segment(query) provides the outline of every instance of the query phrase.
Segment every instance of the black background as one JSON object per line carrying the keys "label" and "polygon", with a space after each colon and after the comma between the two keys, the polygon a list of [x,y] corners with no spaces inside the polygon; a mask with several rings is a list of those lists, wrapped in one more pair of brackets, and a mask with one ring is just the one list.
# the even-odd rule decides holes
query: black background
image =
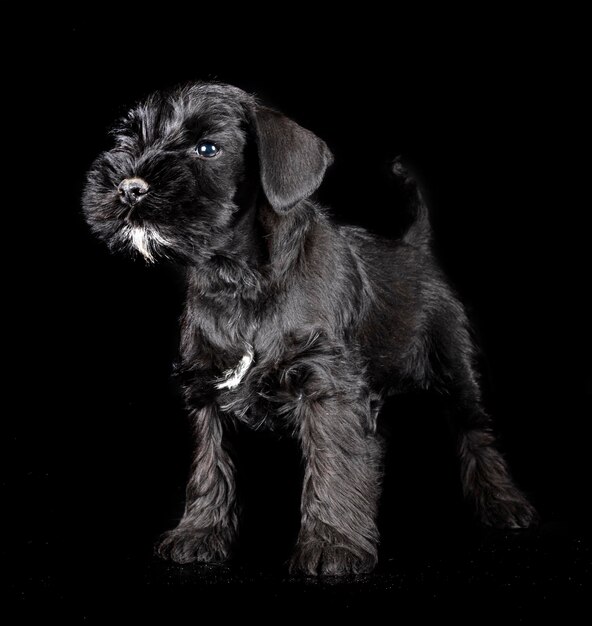
{"label": "black background", "polygon": [[[286,7],[276,16],[204,12],[203,7],[186,14],[148,15],[139,11],[56,19],[26,41],[34,60],[18,78],[27,97],[16,104],[15,120],[26,119],[25,160],[16,162],[23,192],[16,213],[31,248],[15,258],[18,293],[13,310],[25,328],[17,337],[22,364],[15,369],[20,410],[10,413],[7,493],[16,503],[8,517],[17,526],[4,550],[16,558],[10,588],[23,610],[58,603],[59,610],[81,619],[103,618],[124,598],[131,611],[156,608],[255,612],[340,610],[449,611],[459,617],[480,609],[488,617],[509,614],[524,621],[535,609],[569,611],[588,588],[591,568],[588,513],[591,427],[589,198],[586,194],[583,47],[576,16],[448,16],[456,29],[433,20],[345,12],[328,20]],[[79,200],[86,170],[96,153],[109,146],[106,129],[128,106],[152,91],[197,79],[218,79],[254,92],[326,140],[336,158],[319,195],[337,217],[394,237],[401,227],[402,210],[385,181],[386,163],[397,154],[407,155],[423,179],[432,214],[438,257],[467,305],[481,339],[486,396],[516,478],[533,499],[544,520],[541,530],[516,534],[479,531],[462,503],[454,457],[444,423],[429,399],[416,397],[394,401],[385,408],[390,442],[381,525],[383,543],[378,574],[356,580],[318,583],[287,578],[284,564],[297,531],[299,458],[292,442],[245,432],[239,455],[246,515],[236,561],[223,568],[167,566],[151,556],[154,541],[180,517],[191,448],[187,425],[170,378],[183,292],[176,270],[112,256],[89,233],[81,217]]]}

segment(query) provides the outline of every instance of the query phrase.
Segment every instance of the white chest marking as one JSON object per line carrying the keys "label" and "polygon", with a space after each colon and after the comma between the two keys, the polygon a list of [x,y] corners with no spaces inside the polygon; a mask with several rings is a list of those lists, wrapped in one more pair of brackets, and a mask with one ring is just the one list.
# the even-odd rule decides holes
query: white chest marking
{"label": "white chest marking", "polygon": [[235,389],[240,383],[250,367],[254,359],[254,354],[252,346],[248,345],[247,348],[247,354],[243,355],[237,366],[235,368],[227,370],[223,373],[223,379],[216,384],[216,389]]}

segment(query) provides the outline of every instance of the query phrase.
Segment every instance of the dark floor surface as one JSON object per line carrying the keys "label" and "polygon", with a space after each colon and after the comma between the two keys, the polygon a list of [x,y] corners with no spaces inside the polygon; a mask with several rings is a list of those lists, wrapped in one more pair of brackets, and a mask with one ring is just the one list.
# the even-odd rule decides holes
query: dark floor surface
{"label": "dark floor surface", "polygon": [[503,618],[504,623],[528,623],[536,617],[555,615],[564,619],[564,623],[576,623],[579,611],[589,606],[592,572],[591,544],[581,529],[549,524],[535,532],[517,533],[493,532],[464,537],[402,537],[398,554],[384,557],[375,574],[359,577],[317,580],[289,577],[281,564],[250,561],[220,566],[179,566],[128,554],[79,554],[66,572],[63,562],[60,574],[48,572],[35,581],[31,577],[17,592],[20,608],[25,613],[45,610],[84,620],[95,618],[100,621],[112,615],[170,615],[188,611],[197,617],[213,610],[245,616],[272,616],[281,610],[292,616],[326,611],[335,616],[349,612],[378,613],[385,608],[392,617],[397,611],[412,616],[455,616],[460,622],[473,616],[479,624]]}

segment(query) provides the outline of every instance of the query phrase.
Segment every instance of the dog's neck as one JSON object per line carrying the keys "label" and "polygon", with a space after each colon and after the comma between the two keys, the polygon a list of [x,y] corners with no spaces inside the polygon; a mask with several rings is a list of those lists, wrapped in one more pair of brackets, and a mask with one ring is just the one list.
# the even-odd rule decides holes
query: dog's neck
{"label": "dog's neck", "polygon": [[222,250],[217,250],[217,254],[221,254],[247,264],[250,270],[273,282],[281,279],[288,272],[294,268],[305,252],[307,234],[320,216],[320,210],[307,200],[302,201],[288,211],[279,213],[271,207],[262,190],[255,191],[247,189],[243,193],[239,192],[235,200],[240,207],[232,232],[232,236]]}
{"label": "dog's neck", "polygon": [[258,219],[264,234],[263,240],[266,246],[266,273],[273,282],[282,282],[285,276],[298,265],[306,253],[308,234],[318,220],[318,214],[312,204],[307,201],[303,201],[286,213],[279,214],[265,202],[259,207]]}
{"label": "dog's neck", "polygon": [[190,272],[190,285],[197,288],[200,293],[214,299],[257,300],[266,292],[280,288],[284,280],[304,258],[307,246],[308,234],[319,220],[318,212],[312,203],[305,200],[285,214],[277,214],[265,200],[259,200],[238,213],[231,235],[215,247],[212,255],[195,265]]}

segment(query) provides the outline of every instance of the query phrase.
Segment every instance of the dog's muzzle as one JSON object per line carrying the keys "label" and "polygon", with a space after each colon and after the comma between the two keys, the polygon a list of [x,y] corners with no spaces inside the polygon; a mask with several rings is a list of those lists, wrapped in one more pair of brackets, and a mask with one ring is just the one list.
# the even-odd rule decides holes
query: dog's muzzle
{"label": "dog's muzzle", "polygon": [[150,188],[147,182],[140,178],[130,178],[122,180],[118,187],[118,191],[121,201],[128,205],[132,206],[144,198],[149,191]]}

